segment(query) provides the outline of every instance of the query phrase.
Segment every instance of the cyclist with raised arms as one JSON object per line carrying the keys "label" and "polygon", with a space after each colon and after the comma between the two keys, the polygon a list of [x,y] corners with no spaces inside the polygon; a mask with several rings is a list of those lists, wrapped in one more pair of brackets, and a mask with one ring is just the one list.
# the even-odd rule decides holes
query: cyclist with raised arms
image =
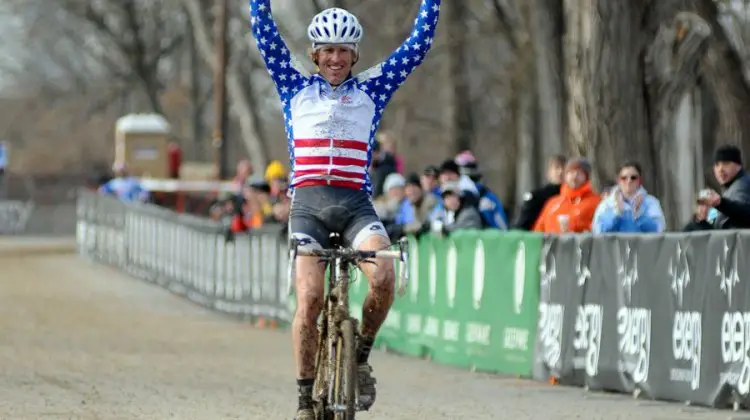
{"label": "cyclist with raised arms", "polygon": [[[346,245],[362,250],[381,250],[391,245],[386,230],[374,211],[371,199],[372,187],[368,171],[370,166],[375,134],[386,106],[395,91],[423,60],[432,44],[442,0],[423,0],[410,37],[383,62],[356,76],[352,76],[352,68],[359,58],[359,45],[364,32],[357,18],[348,11],[338,8],[326,9],[314,17],[307,30],[312,46],[310,57],[317,67],[317,74],[310,74],[295,60],[278,31],[271,13],[270,0],[250,0],[252,30],[258,47],[280,96],[286,127],[292,172],[290,190],[293,194],[289,224],[290,234],[305,248],[327,248],[330,232],[340,233]],[[316,258],[299,256],[295,267],[296,275],[297,308],[292,327],[299,397],[296,420],[314,420],[312,395],[318,332],[316,321],[323,307],[324,293],[324,268]],[[363,306],[361,337],[358,347],[359,402],[361,410],[369,410],[375,400],[375,382],[368,359],[373,342],[393,303],[395,275],[392,261],[379,259],[373,264],[361,264],[360,268],[368,279],[370,288]]]}

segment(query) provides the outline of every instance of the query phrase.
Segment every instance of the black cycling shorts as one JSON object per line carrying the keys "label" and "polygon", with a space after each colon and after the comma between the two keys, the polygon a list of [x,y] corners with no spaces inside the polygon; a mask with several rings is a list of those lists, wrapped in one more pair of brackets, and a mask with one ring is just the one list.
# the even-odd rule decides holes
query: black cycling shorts
{"label": "black cycling shorts", "polygon": [[388,234],[376,213],[369,195],[363,191],[344,187],[324,186],[311,186],[294,189],[290,212],[289,227],[290,236],[299,241],[300,246],[310,249],[324,249],[329,247],[329,234],[338,232],[346,246],[358,249],[364,241],[372,235],[380,235],[388,239]]}

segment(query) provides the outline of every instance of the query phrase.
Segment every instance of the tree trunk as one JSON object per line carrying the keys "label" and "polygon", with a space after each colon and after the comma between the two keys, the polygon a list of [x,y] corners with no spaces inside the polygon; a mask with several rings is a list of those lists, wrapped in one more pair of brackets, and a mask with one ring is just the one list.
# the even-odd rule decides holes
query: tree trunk
{"label": "tree trunk", "polygon": [[711,33],[707,54],[703,61],[701,70],[710,89],[719,114],[719,125],[715,134],[717,144],[734,144],[742,147],[744,156],[750,156],[750,88],[746,82],[743,72],[743,66],[737,53],[732,47],[722,27],[717,20],[718,16],[716,5],[712,0],[695,0],[696,11],[711,27]]}
{"label": "tree trunk", "polygon": [[472,148],[474,141],[474,133],[471,96],[470,98],[469,72],[466,67],[467,59],[466,52],[467,48],[466,35],[467,29],[466,25],[467,11],[467,6],[464,0],[448,0],[445,4],[448,8],[444,15],[448,26],[449,40],[448,48],[450,64],[449,76],[453,95],[451,110],[453,126],[453,148],[456,153]]}
{"label": "tree trunk", "polygon": [[[536,0],[530,11],[530,23],[535,60],[536,80],[536,87],[538,98],[538,117],[540,136],[540,147],[537,156],[537,162],[544,162],[553,155],[564,153],[566,148],[564,139],[565,127],[564,111],[565,97],[563,65],[563,46],[562,42],[563,28],[563,9],[561,0]],[[537,176],[543,176],[546,168],[542,165],[537,165],[539,168]]]}
{"label": "tree trunk", "polygon": [[189,13],[185,10],[186,17],[188,18],[186,22],[186,31],[188,39],[188,44],[190,84],[191,120],[191,135],[193,143],[193,159],[200,157],[199,160],[207,159],[205,151],[203,124],[203,99],[201,94],[200,61],[193,25],[189,17]]}
{"label": "tree trunk", "polygon": [[657,171],[658,179],[657,189],[665,215],[674,227],[681,227],[689,221],[694,200],[696,164],[695,153],[697,145],[701,141],[691,134],[700,132],[700,115],[695,112],[701,108],[695,102],[700,64],[704,57],[711,31],[709,25],[697,15],[687,12],[680,12],[671,20],[662,25],[647,52],[645,63],[647,88],[650,113],[652,143],[658,157],[657,165],[665,170]]}
{"label": "tree trunk", "polygon": [[[232,105],[230,109],[238,120],[244,143],[253,167],[259,170],[266,167],[268,159],[263,140],[264,135],[260,131],[254,114],[252,110],[252,101],[247,97],[242,80],[246,75],[239,74],[236,68],[230,67],[227,72],[227,92]],[[214,70],[216,64],[215,55],[202,9],[198,0],[182,0],[187,9],[192,23],[196,42],[201,56],[208,66]]]}
{"label": "tree trunk", "polygon": [[643,79],[640,65],[642,52],[643,36],[639,29],[643,16],[641,2],[636,0],[622,2],[605,0],[564,0],[565,32],[564,43],[564,72],[567,78],[566,89],[567,139],[573,154],[585,156],[591,160],[593,169],[592,177],[594,181],[613,178],[614,170],[623,158],[637,159],[642,163],[647,184],[654,184],[656,170],[654,157],[649,142],[649,132],[646,103],[642,89]]}

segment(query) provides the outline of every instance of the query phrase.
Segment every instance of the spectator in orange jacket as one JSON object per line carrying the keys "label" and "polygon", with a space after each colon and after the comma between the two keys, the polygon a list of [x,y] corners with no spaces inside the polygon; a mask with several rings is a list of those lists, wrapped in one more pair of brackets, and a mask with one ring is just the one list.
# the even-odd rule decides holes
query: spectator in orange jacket
{"label": "spectator in orange jacket", "polygon": [[601,200],[599,194],[594,191],[590,182],[591,165],[584,157],[570,160],[566,166],[564,176],[564,182],[561,187],[560,194],[549,199],[545,205],[532,230],[539,232],[552,233],[573,232],[577,233],[591,231],[593,217],[597,207]]}

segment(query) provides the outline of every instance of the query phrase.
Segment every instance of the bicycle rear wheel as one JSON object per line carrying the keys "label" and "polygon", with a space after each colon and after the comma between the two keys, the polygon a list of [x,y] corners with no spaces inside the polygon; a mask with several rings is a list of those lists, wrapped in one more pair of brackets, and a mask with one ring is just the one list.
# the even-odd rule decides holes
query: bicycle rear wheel
{"label": "bicycle rear wheel", "polygon": [[355,325],[352,319],[341,320],[340,329],[340,335],[336,347],[336,372],[334,385],[335,405],[346,409],[342,412],[337,412],[335,416],[335,420],[354,420],[356,411],[356,388],[357,382],[356,359]]}

